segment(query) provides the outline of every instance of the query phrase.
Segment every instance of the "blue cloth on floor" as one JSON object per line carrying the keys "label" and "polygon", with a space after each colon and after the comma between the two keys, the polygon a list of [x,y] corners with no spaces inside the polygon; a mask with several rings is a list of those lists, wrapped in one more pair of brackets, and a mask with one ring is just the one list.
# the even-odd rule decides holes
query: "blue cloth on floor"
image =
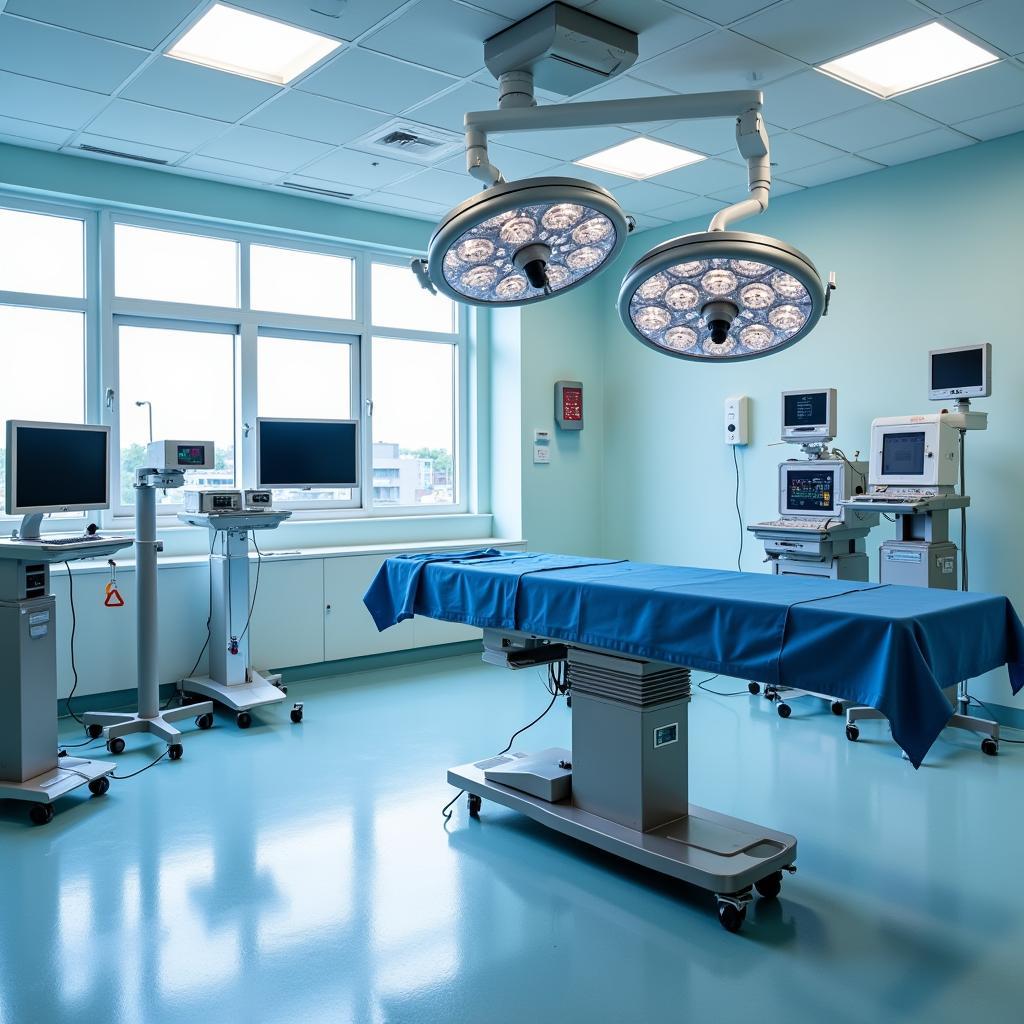
{"label": "blue cloth on floor", "polygon": [[917,767],[953,711],[942,689],[1007,663],[1014,693],[1024,687],[1024,630],[1007,597],[806,577],[780,576],[533,553],[488,552],[419,556],[413,573],[405,555],[385,562],[364,599],[379,629],[415,614],[489,628],[511,629],[770,684],[803,688],[879,709],[888,718],[894,738]]}

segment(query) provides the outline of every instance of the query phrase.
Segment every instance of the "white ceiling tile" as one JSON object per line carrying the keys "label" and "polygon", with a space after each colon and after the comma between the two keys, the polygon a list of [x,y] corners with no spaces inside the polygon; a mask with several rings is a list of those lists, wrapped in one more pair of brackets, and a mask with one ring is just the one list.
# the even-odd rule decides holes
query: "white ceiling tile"
{"label": "white ceiling tile", "polygon": [[421,0],[392,22],[371,34],[364,42],[365,48],[423,64],[433,69],[462,77],[471,75],[484,65],[483,44],[487,38],[511,24],[511,20],[446,0]]}
{"label": "white ceiling tile", "polygon": [[[539,10],[545,5],[542,0],[468,0],[473,6],[492,13],[501,15],[514,21],[522,19]],[[582,9],[594,1],[592,0],[577,0],[573,5]]]}
{"label": "white ceiling tile", "polygon": [[281,90],[272,84],[162,56],[139,74],[120,94],[124,98],[184,112],[230,122],[234,122]]}
{"label": "white ceiling tile", "polygon": [[981,0],[956,10],[949,15],[950,20],[1008,53],[1017,53],[1024,49],[1024,4],[1019,0]]}
{"label": "white ceiling tile", "polygon": [[330,146],[317,142],[246,126],[235,126],[203,147],[200,154],[245,164],[283,171],[291,171],[330,152]]}
{"label": "white ceiling tile", "polygon": [[281,178],[281,172],[274,170],[198,155],[194,155],[183,161],[180,166],[187,169],[218,177],[246,181],[253,181],[265,184],[276,182]]}
{"label": "white ceiling tile", "polygon": [[351,104],[307,93],[287,91],[246,119],[245,124],[334,145],[344,144],[372,130],[390,119],[390,115]]}
{"label": "white ceiling tile", "polygon": [[624,210],[629,213],[647,213],[693,196],[648,180],[631,182],[621,185],[613,190],[615,196]]}
{"label": "white ceiling tile", "polygon": [[702,196],[693,197],[653,211],[652,215],[670,222],[683,221],[712,214],[728,205],[722,201]]}
{"label": "white ceiling tile", "polygon": [[843,152],[835,148],[797,134],[787,133],[778,133],[770,135],[770,155],[773,172],[785,176],[788,171],[801,168],[841,156]]}
{"label": "white ceiling tile", "polygon": [[109,101],[108,96],[0,71],[0,115],[66,128],[79,128],[100,111]]}
{"label": "white ceiling tile", "polygon": [[336,192],[348,193],[353,196],[365,195],[369,190],[363,186],[326,180],[305,175],[290,175],[285,179],[285,183],[295,183]]}
{"label": "white ceiling tile", "polygon": [[570,162],[558,164],[545,170],[544,176],[581,179],[600,186],[608,190],[612,190],[628,183],[631,179],[592,168],[581,166]]}
{"label": "white ceiling tile", "polygon": [[631,76],[681,93],[741,89],[763,88],[767,83],[799,70],[802,66],[790,57],[726,30],[719,30],[713,34],[703,37],[675,50],[670,51],[631,69]]}
{"label": "white ceiling tile", "polygon": [[[508,181],[540,175],[553,177],[559,161],[548,157],[515,149],[490,142],[488,148],[491,162],[499,168]],[[465,152],[459,153],[438,165],[439,169],[467,175]],[[575,168],[577,172],[583,168]]]}
{"label": "white ceiling tile", "polygon": [[721,25],[725,25],[777,3],[779,0],[670,0],[674,5],[684,10],[708,19]]}
{"label": "white ceiling tile", "polygon": [[[731,204],[741,201],[749,197],[749,189],[744,183],[740,183],[712,194],[712,198]],[[802,190],[803,186],[798,185],[793,183],[773,176],[771,191],[771,198],[777,198],[793,192]]]}
{"label": "white ceiling tile", "polygon": [[0,115],[0,134],[7,138],[45,143],[56,147],[64,144],[71,136],[72,132],[67,128],[18,119]]}
{"label": "white ceiling tile", "polygon": [[31,21],[25,21],[6,14],[0,16],[0,69],[109,95],[149,56],[146,52],[117,43]]}
{"label": "white ceiling tile", "polygon": [[586,7],[586,12],[638,33],[638,61],[644,61],[708,33],[713,28],[705,22],[689,16],[679,9],[659,0],[597,0]]}
{"label": "white ceiling tile", "polygon": [[961,75],[949,80],[900,96],[897,102],[946,124],[958,122],[1024,103],[1024,68],[1012,62],[1004,61],[997,64]]}
{"label": "white ceiling tile", "polygon": [[160,0],[156,3],[138,0],[20,0],[8,0],[6,11],[42,22],[75,30],[91,35],[150,49],[156,48],[196,6],[196,0]]}
{"label": "white ceiling tile", "polygon": [[498,109],[498,89],[470,81],[459,86],[455,89],[407,112],[409,117],[420,123],[437,126],[461,133],[464,129],[464,116],[467,111]]}
{"label": "white ceiling tile", "polygon": [[386,187],[398,180],[422,170],[422,165],[408,163],[349,150],[339,149],[304,169],[304,174],[335,182],[348,183],[369,189]]}
{"label": "white ceiling tile", "polygon": [[225,126],[223,122],[125,100],[116,99],[89,124],[90,131],[109,137],[136,141],[146,144],[188,151],[197,148],[224,130]]}
{"label": "white ceiling tile", "polygon": [[[185,151],[159,146],[147,145],[139,142],[105,136],[92,133],[82,133],[75,138],[72,150],[82,146],[93,146],[153,160],[162,160],[168,163],[175,163],[185,155]],[[106,159],[112,159],[116,162],[133,162],[107,156]]]}
{"label": "white ceiling tile", "polygon": [[877,100],[864,107],[801,128],[799,133],[847,151],[859,152],[865,149],[907,138],[935,128],[934,122],[895,104]]}
{"label": "white ceiling tile", "polygon": [[872,103],[873,97],[863,91],[840,82],[815,70],[808,70],[769,85],[764,90],[764,114],[769,122],[785,128],[795,128]]}
{"label": "white ceiling tile", "polygon": [[572,160],[589,155],[633,138],[635,134],[616,127],[591,128],[501,133],[499,137],[503,144],[560,160]]}
{"label": "white ceiling tile", "polygon": [[[61,148],[58,144],[42,139],[30,138],[19,136],[6,135],[0,130],[0,144],[12,145],[18,147],[43,150],[55,152]],[[0,9],[2,9],[2,0],[0,0]]]}
{"label": "white ceiling tile", "polygon": [[447,207],[409,197],[400,196],[384,192],[374,192],[350,201],[349,204],[373,211],[386,213],[391,215],[411,217],[429,222],[435,222],[448,211]]}
{"label": "white ceiling tile", "polygon": [[717,159],[712,158],[657,176],[657,182],[696,195],[708,195],[728,187],[734,183],[746,184],[746,171],[744,167]]}
{"label": "white ceiling tile", "polygon": [[802,0],[789,0],[751,17],[733,28],[737,32],[807,63],[815,64],[852,51],[932,20],[932,15],[906,0]]}
{"label": "white ceiling tile", "polygon": [[718,118],[705,120],[679,121],[648,133],[653,136],[678,146],[709,156],[723,154],[729,158],[740,159],[736,143],[735,118]]}
{"label": "white ceiling tile", "polygon": [[335,18],[313,11],[311,0],[231,0],[233,5],[333,37],[351,40],[367,31],[401,6],[407,0],[345,0],[340,17]]}
{"label": "white ceiling tile", "polygon": [[860,155],[875,162],[888,165],[898,164],[924,158],[968,145],[974,140],[949,128],[937,128],[911,138],[864,150]]}
{"label": "white ceiling tile", "polygon": [[657,227],[662,227],[668,224],[669,221],[647,214],[634,214],[633,217],[635,224],[635,231],[638,232],[650,230]]}
{"label": "white ceiling tile", "polygon": [[977,0],[922,0],[924,6],[938,13],[948,13],[973,3],[977,2]]}
{"label": "white ceiling tile", "polygon": [[298,84],[298,89],[346,101],[359,100],[371,107],[391,113],[398,113],[452,85],[457,80],[419,66],[390,58],[359,48],[352,48],[343,52]]}
{"label": "white ceiling tile", "polygon": [[857,156],[847,155],[834,160],[828,161],[797,171],[791,172],[790,176],[794,183],[809,187],[880,169],[880,165]]}
{"label": "white ceiling tile", "polygon": [[1024,104],[991,114],[961,122],[953,126],[958,130],[979,139],[988,140],[1024,130]]}
{"label": "white ceiling tile", "polygon": [[388,191],[397,195],[403,195],[450,208],[479,192],[480,184],[466,174],[459,174],[437,169],[431,169],[390,186]]}

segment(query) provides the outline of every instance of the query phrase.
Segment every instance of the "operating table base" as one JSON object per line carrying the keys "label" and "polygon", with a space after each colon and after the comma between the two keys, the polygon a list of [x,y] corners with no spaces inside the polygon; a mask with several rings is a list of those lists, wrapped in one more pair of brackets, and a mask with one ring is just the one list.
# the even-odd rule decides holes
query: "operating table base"
{"label": "operating table base", "polygon": [[[984,753],[993,756],[998,753],[1000,731],[998,723],[960,713],[953,713],[947,723],[947,728],[957,728],[982,736],[981,749]],[[848,709],[846,713],[846,735],[848,740],[855,741],[859,738],[860,732],[856,722],[863,720],[884,720],[886,716],[881,712],[873,708],[864,706],[856,706]]]}
{"label": "operating table base", "polygon": [[[755,886],[763,895],[776,895],[782,870],[794,870],[797,843],[795,837],[690,804],[689,815],[644,833],[575,807],[570,799],[553,804],[501,784],[488,781],[476,762],[451,768],[447,774],[448,783],[471,794],[471,813],[475,813],[484,798],[518,811],[549,828],[640,865],[715,893],[722,924],[730,930],[738,929]],[[571,752],[564,751],[566,761],[571,760]]]}

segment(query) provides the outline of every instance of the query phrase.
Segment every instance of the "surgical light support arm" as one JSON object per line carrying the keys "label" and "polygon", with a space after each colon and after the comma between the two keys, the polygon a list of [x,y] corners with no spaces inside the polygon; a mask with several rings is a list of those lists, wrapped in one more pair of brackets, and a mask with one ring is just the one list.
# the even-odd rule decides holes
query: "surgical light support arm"
{"label": "surgical light support arm", "polygon": [[763,93],[751,90],[550,105],[541,107],[511,106],[495,110],[470,112],[465,115],[467,170],[488,188],[505,180],[490,160],[487,147],[489,135],[502,132],[559,129],[641,123],[668,120],[674,121],[731,117],[737,118],[736,136],[739,152],[747,162],[750,197],[718,212],[711,222],[710,231],[724,230],[735,221],[764,211],[767,207],[771,182],[768,139],[762,115]]}

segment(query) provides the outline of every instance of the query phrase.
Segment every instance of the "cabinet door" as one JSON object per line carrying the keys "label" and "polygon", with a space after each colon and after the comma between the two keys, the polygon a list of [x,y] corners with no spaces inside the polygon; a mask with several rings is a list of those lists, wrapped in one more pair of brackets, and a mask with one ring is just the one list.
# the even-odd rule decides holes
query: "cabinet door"
{"label": "cabinet door", "polygon": [[324,561],[324,631],[325,659],[329,661],[405,649],[416,646],[414,624],[410,619],[379,633],[363,603],[362,596],[385,559],[382,555],[328,557]]}
{"label": "cabinet door", "polygon": [[[250,662],[258,669],[272,669],[324,662],[324,562],[322,558],[280,560],[264,556],[259,575],[259,591],[254,604],[250,629]],[[250,591],[256,586],[256,566],[252,564],[250,574]]]}

